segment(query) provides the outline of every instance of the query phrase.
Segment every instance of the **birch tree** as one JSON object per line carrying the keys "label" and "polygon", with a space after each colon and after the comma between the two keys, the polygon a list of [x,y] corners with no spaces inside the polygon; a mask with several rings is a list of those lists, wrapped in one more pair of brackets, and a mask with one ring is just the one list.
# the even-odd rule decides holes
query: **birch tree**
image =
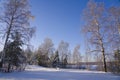
{"label": "birch tree", "polygon": [[49,38],[45,38],[43,43],[40,45],[39,49],[41,49],[42,53],[48,55],[52,54],[54,50],[54,45],[51,39]]}
{"label": "birch tree", "polygon": [[80,63],[82,59],[80,58],[82,58],[79,51],[80,47],[80,45],[76,45],[73,51],[73,63],[78,64]]}
{"label": "birch tree", "polygon": [[40,46],[38,50],[37,56],[38,62],[39,65],[46,66],[51,66],[51,58],[50,60],[51,56],[53,56],[54,52],[55,48],[54,50],[54,45],[51,39],[49,38],[45,38],[44,41]]}
{"label": "birch tree", "polygon": [[90,52],[97,52],[102,54],[103,67],[105,72],[107,72],[106,58],[105,53],[105,45],[106,47],[105,42],[107,41],[108,33],[107,34],[108,30],[105,24],[106,24],[104,20],[105,20],[104,16],[105,14],[104,12],[105,8],[104,10],[104,5],[101,3],[95,3],[94,1],[90,0],[87,5],[87,6],[84,10],[83,12],[84,18],[85,23],[84,30],[87,34],[87,36],[89,40],[90,44],[91,42],[91,47],[92,51]]}
{"label": "birch tree", "polygon": [[66,55],[68,55],[69,52],[68,47],[69,49],[69,44],[67,42],[61,41],[58,46],[58,52],[60,57],[60,61],[64,61],[62,60],[64,59]]}
{"label": "birch tree", "polygon": [[31,13],[29,5],[28,0],[8,0],[4,2],[3,7],[3,13],[0,17],[0,21],[2,25],[1,32],[4,35],[0,35],[4,38],[5,41],[3,49],[2,60],[4,63],[4,56],[6,55],[5,50],[6,50],[6,46],[9,40],[11,40],[12,35],[16,33],[14,32],[18,32],[20,36],[21,34],[21,39],[24,43],[25,45],[27,41],[28,42],[32,36],[34,32],[34,29],[30,26],[30,22],[29,22],[31,18],[33,18],[32,14]]}

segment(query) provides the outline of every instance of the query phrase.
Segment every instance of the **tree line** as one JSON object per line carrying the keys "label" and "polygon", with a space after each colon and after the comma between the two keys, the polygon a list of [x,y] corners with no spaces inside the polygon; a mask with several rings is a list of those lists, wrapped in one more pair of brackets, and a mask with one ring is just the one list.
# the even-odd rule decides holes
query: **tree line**
{"label": "tree line", "polygon": [[78,64],[82,61],[82,57],[80,53],[80,45],[76,45],[72,53],[69,48],[69,43],[66,42],[62,40],[59,44],[57,48],[55,50],[54,44],[50,38],[45,38],[43,42],[39,47],[39,48],[34,51],[31,51],[33,50],[29,47],[25,50],[25,54],[26,54],[28,60],[27,60],[29,64],[37,64],[41,66],[50,67],[57,67],[66,68],[66,65],[69,64]]}

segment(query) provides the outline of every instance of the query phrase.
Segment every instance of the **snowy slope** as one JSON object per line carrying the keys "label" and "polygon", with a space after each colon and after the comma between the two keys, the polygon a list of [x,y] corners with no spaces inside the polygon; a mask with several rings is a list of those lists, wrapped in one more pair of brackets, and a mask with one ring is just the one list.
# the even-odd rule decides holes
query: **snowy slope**
{"label": "snowy slope", "polygon": [[0,80],[120,80],[120,76],[116,76],[112,74],[108,73],[91,71],[84,71],[78,70],[66,69],[62,69],[58,70],[60,69],[46,68],[33,65],[32,66],[28,66],[26,67],[26,71],[22,72],[5,73],[0,73]]}

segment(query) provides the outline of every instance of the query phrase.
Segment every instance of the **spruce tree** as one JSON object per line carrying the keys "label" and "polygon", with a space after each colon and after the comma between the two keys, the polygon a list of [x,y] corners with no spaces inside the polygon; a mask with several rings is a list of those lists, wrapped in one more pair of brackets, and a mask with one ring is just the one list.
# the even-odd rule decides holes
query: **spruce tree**
{"label": "spruce tree", "polygon": [[23,52],[21,48],[22,44],[22,41],[20,40],[20,36],[18,32],[16,32],[16,33],[12,35],[12,37],[13,41],[9,41],[9,44],[8,42],[6,47],[5,54],[6,52],[5,59],[5,63],[9,64],[8,65],[8,70],[6,71],[10,72],[11,65],[18,67],[25,61],[26,61],[26,59],[24,55],[23,56]]}
{"label": "spruce tree", "polygon": [[53,67],[58,67],[59,65],[60,59],[59,61],[59,56],[58,51],[56,51],[53,58],[54,58],[52,64]]}

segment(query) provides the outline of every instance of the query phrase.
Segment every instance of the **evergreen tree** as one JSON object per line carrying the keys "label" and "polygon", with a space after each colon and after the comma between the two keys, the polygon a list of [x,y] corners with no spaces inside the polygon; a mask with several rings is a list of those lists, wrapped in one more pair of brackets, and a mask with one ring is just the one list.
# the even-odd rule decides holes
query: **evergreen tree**
{"label": "evergreen tree", "polygon": [[54,57],[52,64],[53,67],[58,67],[59,65],[60,59],[59,61],[59,56],[58,51],[56,51]]}
{"label": "evergreen tree", "polygon": [[23,56],[23,52],[21,48],[22,44],[22,41],[20,40],[20,36],[18,32],[15,33],[17,34],[12,35],[12,37],[13,41],[9,41],[9,43],[7,43],[6,50],[5,51],[6,55],[5,56],[5,63],[9,64],[8,65],[8,70],[6,71],[10,72],[10,68],[13,67],[10,65],[13,65],[17,67],[19,67],[21,63],[22,64],[25,60],[26,62],[26,59],[24,55]]}

